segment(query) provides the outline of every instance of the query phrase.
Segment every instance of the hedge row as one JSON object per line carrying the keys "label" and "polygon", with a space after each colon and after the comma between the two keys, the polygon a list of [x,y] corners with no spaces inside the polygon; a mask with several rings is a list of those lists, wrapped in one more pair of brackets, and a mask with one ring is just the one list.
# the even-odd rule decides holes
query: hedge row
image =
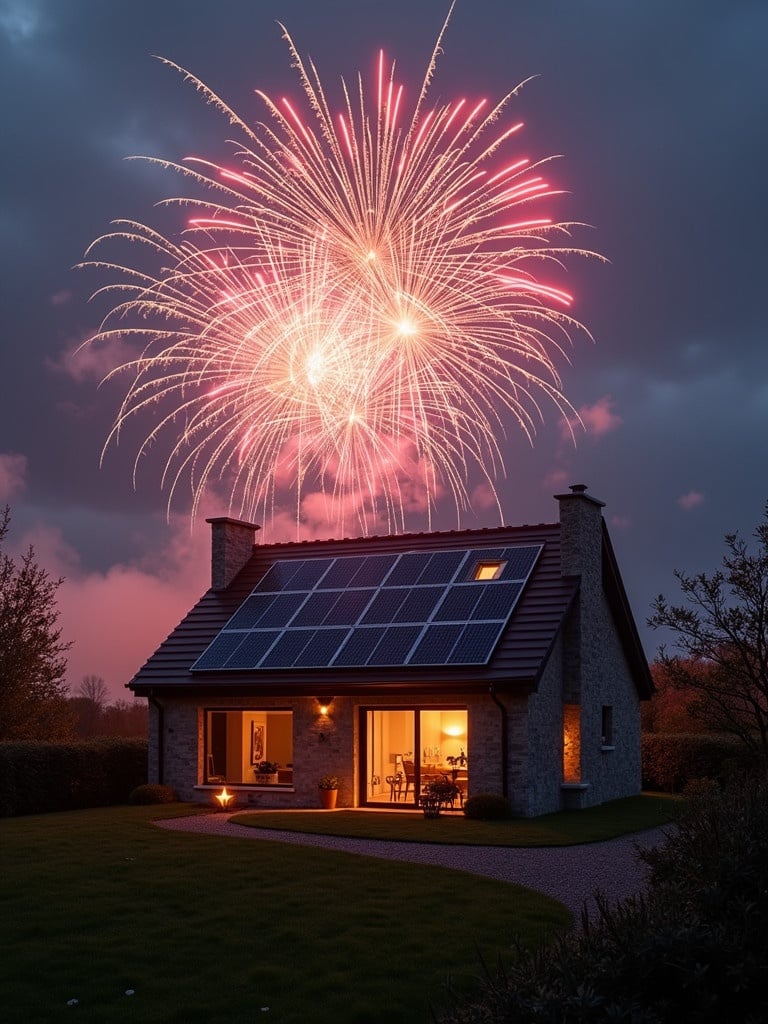
{"label": "hedge row", "polygon": [[487,967],[480,994],[472,1002],[458,998],[452,1010],[434,1018],[442,1024],[666,1024],[721,1024],[726,1021],[756,1024],[768,1018],[768,785],[750,780],[738,788],[733,785],[689,800],[686,812],[663,845],[639,854],[650,870],[648,894],[610,907],[602,902],[597,920],[583,920],[581,929],[530,952],[519,948],[510,963],[493,971]]}
{"label": "hedge row", "polygon": [[0,817],[103,806],[126,803],[132,790],[147,780],[147,741],[142,739],[112,738],[66,743],[0,742]]}
{"label": "hedge row", "polygon": [[673,793],[683,792],[690,785],[702,780],[710,780],[722,784],[732,777],[750,770],[742,744],[732,737],[718,734],[682,734],[642,733],[642,784],[644,789]]}

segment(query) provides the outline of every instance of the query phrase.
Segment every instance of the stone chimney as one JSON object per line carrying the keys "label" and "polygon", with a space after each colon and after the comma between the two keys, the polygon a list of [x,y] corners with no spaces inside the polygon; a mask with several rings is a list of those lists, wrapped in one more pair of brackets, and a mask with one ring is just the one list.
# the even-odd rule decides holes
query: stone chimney
{"label": "stone chimney", "polygon": [[585,484],[570,485],[570,493],[554,495],[559,504],[561,535],[561,571],[563,576],[580,576],[578,600],[568,623],[564,659],[564,702],[575,706],[582,703],[584,689],[592,675],[591,667],[599,654],[603,639],[600,627],[602,618],[599,614],[602,598],[602,556],[603,536],[602,509],[605,503],[589,495]]}
{"label": "stone chimney", "polygon": [[222,590],[226,588],[251,557],[255,542],[255,532],[261,528],[257,525],[227,517],[218,517],[205,520],[212,526],[212,567],[211,586],[213,590]]}
{"label": "stone chimney", "polygon": [[602,546],[602,509],[606,504],[587,493],[587,486],[583,484],[570,485],[570,493],[554,495],[560,506],[561,546],[561,570],[563,575],[579,575],[583,577],[583,584],[596,583],[599,587],[601,578]]}

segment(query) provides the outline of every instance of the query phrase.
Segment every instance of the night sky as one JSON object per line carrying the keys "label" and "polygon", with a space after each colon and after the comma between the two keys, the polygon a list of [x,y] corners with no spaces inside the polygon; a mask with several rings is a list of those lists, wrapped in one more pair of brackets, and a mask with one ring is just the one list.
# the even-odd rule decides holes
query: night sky
{"label": "night sky", "polygon": [[[649,659],[661,639],[644,627],[655,594],[678,597],[673,570],[712,570],[720,563],[725,532],[751,533],[768,499],[768,351],[765,324],[768,152],[768,5],[762,0],[458,0],[431,92],[432,102],[462,95],[495,99],[531,75],[513,110],[526,125],[519,142],[521,156],[563,155],[548,167],[548,178],[569,193],[556,202],[556,217],[585,223],[576,240],[608,257],[609,264],[573,260],[557,282],[576,294],[575,314],[592,332],[595,344],[579,335],[561,371],[566,395],[585,423],[574,447],[551,405],[532,445],[513,429],[504,443],[507,477],[497,482],[507,524],[553,521],[558,513],[552,494],[582,482],[600,499]],[[0,348],[0,501],[12,505],[12,549],[34,544],[40,563],[66,580],[59,592],[63,636],[74,641],[67,678],[73,690],[88,672],[103,676],[113,698],[208,584],[209,539],[205,516],[226,513],[225,495],[209,493],[191,530],[188,495],[181,493],[168,521],[159,477],[167,453],[159,444],[142,462],[134,489],[132,473],[137,433],[99,457],[121,397],[121,387],[97,385],[112,363],[96,349],[74,356],[109,307],[89,295],[106,280],[75,268],[88,246],[117,217],[181,226],[183,215],[157,212],[153,204],[180,191],[178,178],[126,156],[225,158],[228,124],[154,54],[167,57],[191,70],[251,122],[263,114],[252,90],[299,98],[300,90],[277,20],[284,22],[302,53],[312,56],[332,97],[340,75],[371,74],[379,47],[395,60],[412,100],[449,5],[437,0],[0,0],[3,160],[0,166],[2,341]],[[460,521],[466,527],[499,525],[494,510],[478,506]],[[303,537],[337,536],[332,524],[308,513]],[[266,539],[293,539],[292,511],[284,509]],[[436,529],[458,526],[450,499],[438,508]]]}

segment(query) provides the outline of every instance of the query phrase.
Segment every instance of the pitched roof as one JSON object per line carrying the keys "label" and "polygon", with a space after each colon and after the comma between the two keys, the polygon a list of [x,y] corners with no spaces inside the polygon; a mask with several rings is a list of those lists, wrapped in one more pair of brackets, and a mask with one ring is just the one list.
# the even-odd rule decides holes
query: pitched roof
{"label": "pitched roof", "polygon": [[[512,527],[254,546],[252,557],[224,591],[209,590],[163,643],[128,685],[138,694],[145,695],[151,692],[213,692],[223,695],[257,692],[265,696],[328,693],[382,693],[487,691],[491,685],[523,691],[534,687],[578,590],[579,578],[560,575],[560,528],[557,523],[534,526]],[[443,550],[459,548],[485,549],[524,545],[542,545],[542,551],[489,663],[478,665],[265,669],[190,672],[193,664],[232,616],[274,562],[281,560]]]}

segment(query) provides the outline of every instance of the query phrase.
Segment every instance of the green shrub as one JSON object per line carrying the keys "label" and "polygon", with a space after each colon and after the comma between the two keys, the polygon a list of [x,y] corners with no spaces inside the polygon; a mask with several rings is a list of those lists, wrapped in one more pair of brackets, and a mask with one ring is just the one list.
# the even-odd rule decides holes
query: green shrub
{"label": "green shrub", "polygon": [[135,805],[142,805],[159,804],[175,802],[178,798],[173,788],[167,785],[155,784],[142,784],[132,790],[129,796],[129,803]]}
{"label": "green shrub", "polygon": [[675,793],[682,792],[690,781],[708,779],[723,784],[733,775],[746,772],[749,768],[743,746],[734,737],[718,734],[678,734],[644,733],[642,737],[642,776],[644,789]]}
{"label": "green shrub", "polygon": [[477,794],[468,798],[464,804],[464,813],[466,817],[474,819],[497,820],[511,817],[512,813],[510,802],[506,797],[495,794]]}
{"label": "green shrub", "polygon": [[486,968],[480,996],[473,1002],[460,1001],[437,1021],[441,1024],[604,1024],[665,1024],[676,1021],[716,1024],[733,1021],[756,1024],[768,1017],[768,782],[751,780],[692,797],[664,844],[639,854],[650,870],[648,894],[610,907],[599,898],[596,920],[582,919],[582,928],[530,953],[513,945],[513,961],[492,971]]}
{"label": "green shrub", "polygon": [[0,817],[112,805],[127,802],[130,792],[147,779],[147,740],[116,738],[66,743],[0,742]]}

